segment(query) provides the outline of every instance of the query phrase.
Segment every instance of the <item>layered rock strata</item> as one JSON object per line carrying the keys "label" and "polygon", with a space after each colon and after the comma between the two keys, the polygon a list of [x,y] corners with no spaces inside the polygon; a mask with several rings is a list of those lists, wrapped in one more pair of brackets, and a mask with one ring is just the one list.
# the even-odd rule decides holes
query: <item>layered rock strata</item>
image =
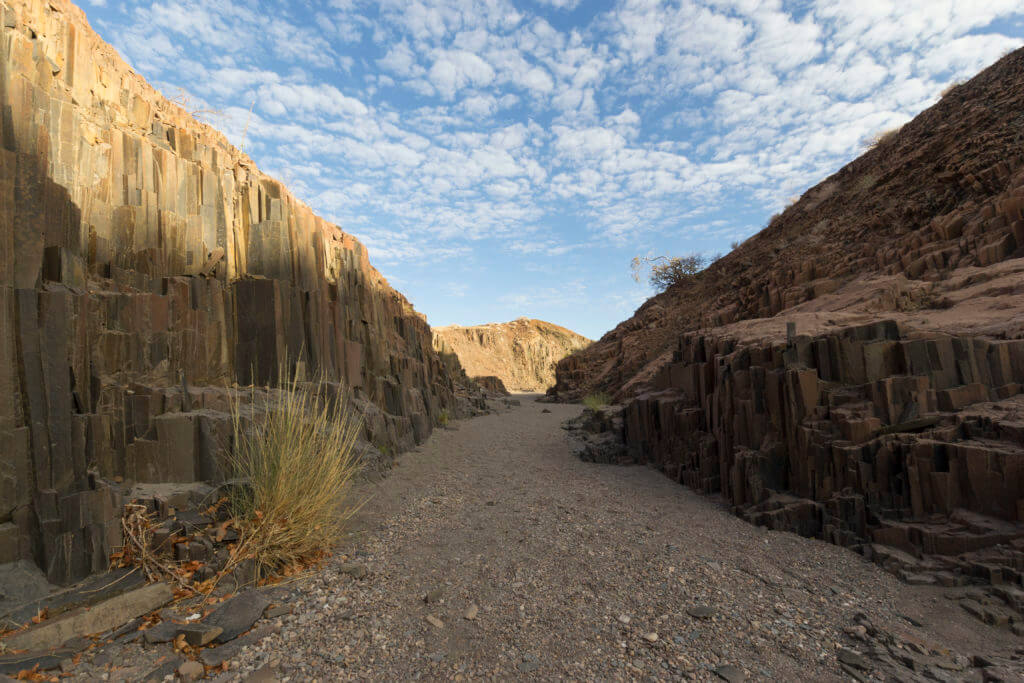
{"label": "layered rock strata", "polygon": [[1,0],[0,9],[0,335],[0,563],[29,557],[43,567],[50,581],[64,583],[105,567],[111,546],[118,544],[123,482],[182,482],[217,478],[229,427],[227,416],[232,384],[274,384],[280,374],[325,380],[330,391],[351,394],[368,412],[366,438],[377,445],[400,451],[425,438],[444,411],[456,412],[452,376],[432,350],[432,335],[424,318],[370,265],[365,248],[351,236],[317,216],[216,132],[161,96],[91,31],[81,11],[66,0]]}
{"label": "layered rock strata", "polygon": [[544,321],[525,318],[520,318],[513,321],[472,326],[451,326],[434,328],[435,348],[440,352],[454,354],[469,376],[475,379],[479,378],[496,388],[495,378],[506,390],[526,392],[543,392],[555,384],[555,363],[590,345],[590,340],[567,329]]}

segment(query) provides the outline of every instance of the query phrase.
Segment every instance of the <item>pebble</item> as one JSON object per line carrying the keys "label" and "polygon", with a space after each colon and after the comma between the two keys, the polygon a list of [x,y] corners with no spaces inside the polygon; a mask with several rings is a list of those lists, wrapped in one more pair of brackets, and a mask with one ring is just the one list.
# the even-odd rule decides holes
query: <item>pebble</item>
{"label": "pebble", "polygon": [[178,668],[178,674],[185,680],[195,680],[203,677],[205,672],[203,665],[198,662],[189,660],[181,664]]}

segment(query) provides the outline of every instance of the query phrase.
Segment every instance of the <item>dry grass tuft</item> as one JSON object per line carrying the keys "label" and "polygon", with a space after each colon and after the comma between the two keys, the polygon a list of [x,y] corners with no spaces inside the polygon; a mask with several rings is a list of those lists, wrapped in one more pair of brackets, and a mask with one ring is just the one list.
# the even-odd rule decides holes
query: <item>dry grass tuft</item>
{"label": "dry grass tuft", "polygon": [[599,393],[589,394],[582,399],[583,405],[588,408],[595,411],[602,407],[610,405],[612,399],[610,395],[604,392],[597,392]]}
{"label": "dry grass tuft", "polygon": [[898,127],[884,131],[876,135],[869,143],[869,149],[876,149],[884,146],[894,141],[897,135],[900,131],[902,127]]}
{"label": "dry grass tuft", "polygon": [[[238,487],[230,502],[232,513],[241,531],[239,541],[232,554],[232,566],[249,559],[256,561],[259,577],[312,564],[325,556],[338,540],[346,522],[360,508],[345,502],[353,477],[360,471],[360,455],[356,453],[355,442],[362,424],[349,403],[341,398],[331,401],[320,389],[322,382],[294,383],[281,382],[283,389],[271,392],[265,400],[265,412],[248,419],[237,400],[232,406],[234,443],[231,460],[235,476],[247,481],[247,485]],[[257,405],[257,391],[253,388],[251,405]]]}

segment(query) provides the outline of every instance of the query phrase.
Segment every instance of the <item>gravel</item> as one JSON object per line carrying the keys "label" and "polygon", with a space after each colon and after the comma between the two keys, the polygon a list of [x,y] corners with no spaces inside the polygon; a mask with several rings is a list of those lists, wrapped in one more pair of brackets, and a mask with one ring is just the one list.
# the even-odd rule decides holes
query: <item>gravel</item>
{"label": "gravel", "polygon": [[[901,648],[905,639],[926,643],[923,652],[1008,653],[1019,643],[1010,634],[980,625],[930,587],[906,586],[852,552],[829,544],[754,527],[731,515],[719,501],[696,494],[647,468],[598,465],[573,459],[560,422],[581,412],[579,406],[540,405],[524,397],[522,408],[461,422],[459,430],[439,430],[418,450],[401,457],[389,478],[360,490],[370,496],[341,551],[318,573],[290,586],[289,612],[257,623],[258,638],[225,661],[217,678],[236,681],[258,671],[258,680],[461,680],[527,678],[693,680],[850,680],[850,670],[867,679],[885,677],[855,649],[871,636]],[[122,644],[102,672],[110,680],[135,680],[171,653],[168,645]],[[96,676],[92,650],[75,673]]]}

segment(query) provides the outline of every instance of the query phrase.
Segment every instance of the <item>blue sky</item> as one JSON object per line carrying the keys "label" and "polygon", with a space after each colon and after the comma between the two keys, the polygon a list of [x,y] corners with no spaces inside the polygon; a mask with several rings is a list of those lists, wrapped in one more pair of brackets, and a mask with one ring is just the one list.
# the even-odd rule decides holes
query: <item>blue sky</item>
{"label": "blue sky", "polygon": [[1024,41],[1024,11],[1019,0],[488,0],[294,0],[79,0],[97,31],[166,96],[185,93],[194,107],[220,110],[206,118],[312,207],[367,244],[373,263],[436,325],[494,322],[527,316],[549,320],[596,338],[628,316],[652,291],[631,279],[629,264],[634,255],[728,252],[729,245],[754,233],[791,199],[861,153],[870,137],[905,122],[936,101],[949,82],[966,79]]}

